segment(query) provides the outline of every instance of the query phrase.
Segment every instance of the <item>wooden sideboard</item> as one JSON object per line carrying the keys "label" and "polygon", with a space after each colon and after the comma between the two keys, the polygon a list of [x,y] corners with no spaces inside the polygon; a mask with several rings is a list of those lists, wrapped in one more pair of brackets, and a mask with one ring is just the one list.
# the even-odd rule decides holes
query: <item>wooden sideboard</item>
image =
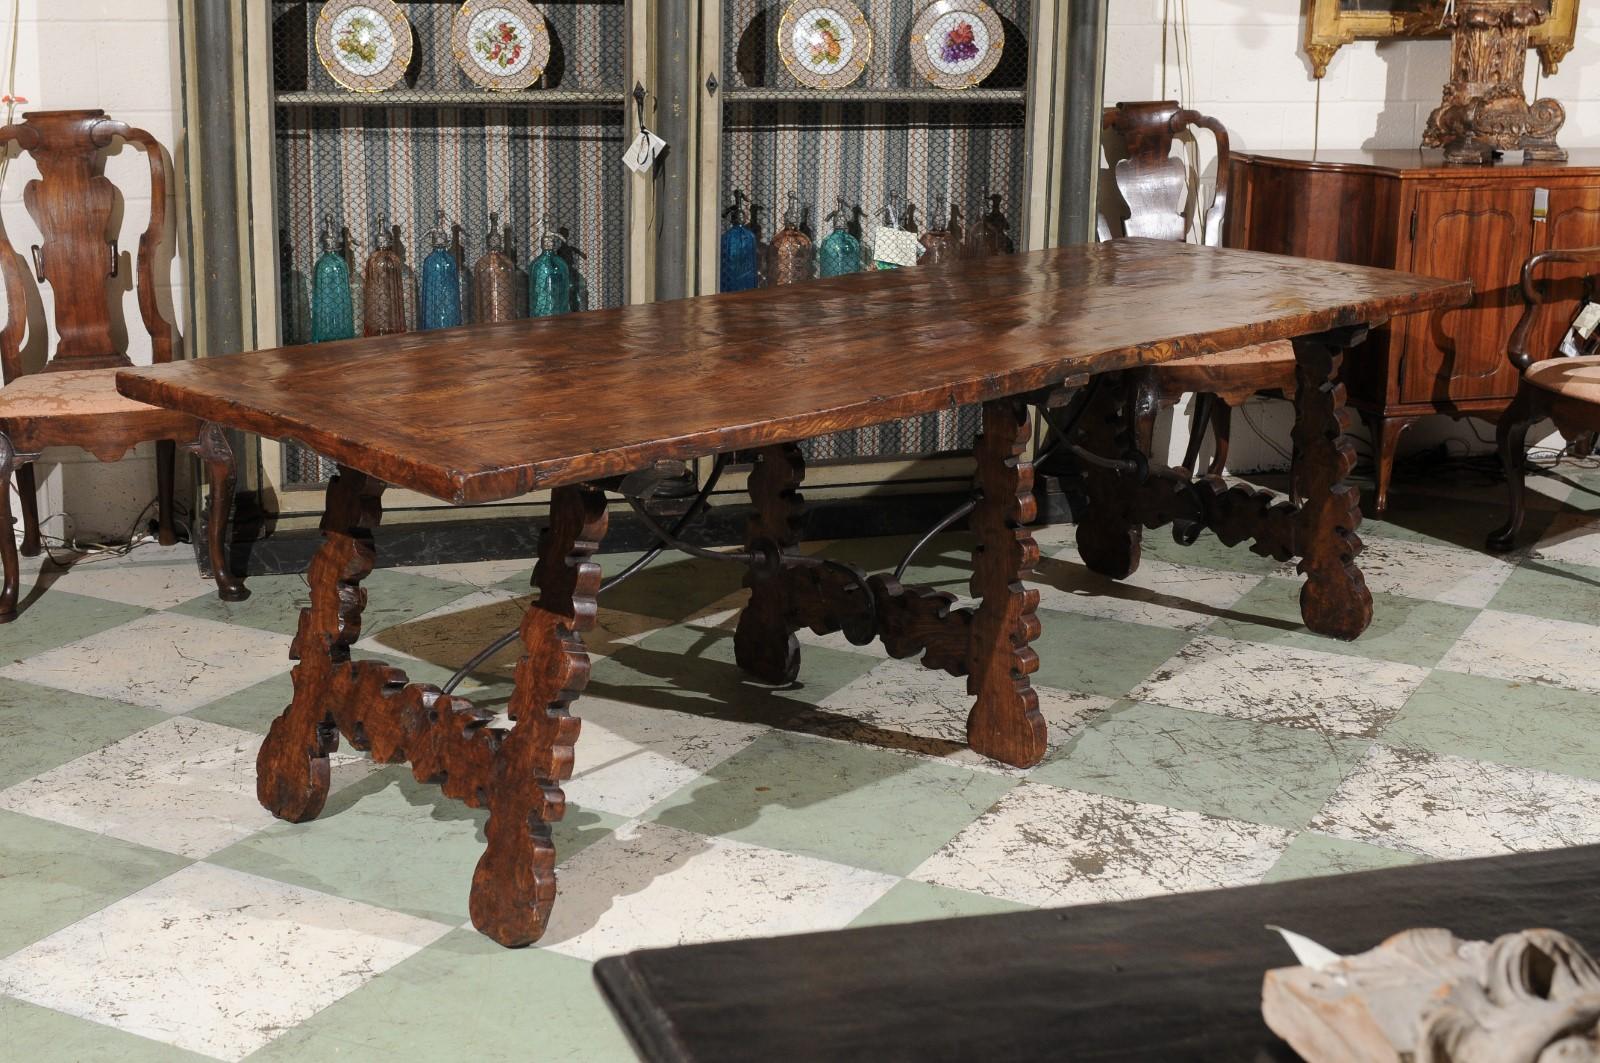
{"label": "wooden sideboard", "polygon": [[[1396,446],[1402,432],[1419,419],[1435,414],[1496,420],[1515,394],[1517,376],[1505,355],[1505,345],[1522,305],[1517,290],[1522,261],[1543,249],[1600,245],[1600,149],[1574,149],[1567,163],[1520,164],[1520,153],[1490,167],[1445,166],[1438,151],[1393,149],[1233,154],[1226,242],[1235,247],[1396,269],[1450,279],[1471,279],[1476,295],[1469,307],[1406,317],[1374,332],[1366,347],[1346,359],[1344,376],[1351,404],[1371,428],[1377,468],[1376,511],[1385,511]],[[1579,293],[1573,267],[1549,273],[1563,307],[1547,316],[1539,349],[1553,349],[1574,312]]]}

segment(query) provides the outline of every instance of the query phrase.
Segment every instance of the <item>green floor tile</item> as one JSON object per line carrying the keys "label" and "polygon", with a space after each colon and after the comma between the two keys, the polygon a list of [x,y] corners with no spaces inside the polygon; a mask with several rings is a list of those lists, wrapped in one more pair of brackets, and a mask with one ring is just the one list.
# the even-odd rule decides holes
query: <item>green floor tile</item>
{"label": "green floor tile", "polygon": [[904,876],[967,826],[1016,783],[1010,777],[927,761],[873,748],[776,731],[762,737],[662,802],[645,817],[663,824],[709,836],[725,836],[774,849],[814,856],[857,867]]}
{"label": "green floor tile", "polygon": [[1296,836],[1262,881],[1266,883],[1379,869],[1417,863],[1420,859],[1415,855],[1357,842],[1305,832]]}
{"label": "green floor tile", "polygon": [[183,858],[40,819],[0,810],[0,927],[0,956],[8,955],[160,879],[191,862]]}
{"label": "green floor tile", "polygon": [[[1142,542],[1141,555],[1170,563],[1244,573],[1265,575],[1280,571],[1284,563],[1252,552],[1247,544],[1242,543],[1233,547],[1226,546],[1212,533],[1204,531],[1193,544],[1186,546],[1178,543],[1173,539],[1170,526],[1153,530],[1145,530]],[[1076,557],[1076,551],[1073,547],[1069,556]]]}
{"label": "green floor tile", "polygon": [[0,997],[0,1049],[8,1060],[26,1060],[30,1063],[214,1063],[211,1057],[201,1055],[100,1024],[4,996]]}
{"label": "green floor tile", "polygon": [[[974,541],[969,534],[958,532],[938,535],[918,552],[902,578],[903,584],[928,586],[967,598],[972,573],[971,558]],[[907,550],[920,539],[920,535],[831,541],[816,549],[816,555],[850,563],[868,573],[891,573],[899,565]]]}
{"label": "green floor tile", "polygon": [[[1600,568],[1560,561],[1527,559],[1521,562],[1505,581],[1489,604],[1490,609],[1592,625],[1600,625]],[[1600,638],[1600,626],[1595,634]]]}
{"label": "green floor tile", "polygon": [[1336,738],[1309,731],[1141,703],[1125,703],[1107,710],[1030,774],[1032,781],[1296,830],[1305,826],[1368,748],[1367,741]]}
{"label": "green floor tile", "polygon": [[915,922],[1028,910],[1027,905],[957,889],[907,879],[899,882],[849,924],[853,927]]}
{"label": "green floor tile", "polygon": [[[468,899],[473,870],[484,849],[483,827],[489,814],[443,796],[438,787],[416,782],[407,767],[393,765],[333,794],[319,818],[303,824],[279,823],[208,858],[209,862],[444,923],[458,924],[468,919]],[[553,827],[558,863],[610,833],[621,821],[618,817],[569,805],[566,817]]]}
{"label": "green floor tile", "polygon": [[0,667],[110,629],[139,618],[147,613],[147,609],[46,588],[37,598],[24,594],[16,619],[0,627]]}
{"label": "green floor tile", "polygon": [[0,789],[30,778],[167,718],[167,714],[156,710],[7,679],[0,679]]}
{"label": "green floor tile", "polygon": [[[296,633],[301,609],[309,605],[309,589],[302,575],[255,577],[248,582],[252,597],[243,602],[227,603],[208,593],[174,608],[174,612],[286,634]],[[369,597],[362,618],[362,636],[370,636],[393,624],[402,623],[474,592],[475,587],[389,569],[377,569],[361,582]]]}
{"label": "green floor tile", "polygon": [[248,1057],[250,1063],[279,1060],[301,1063],[311,1060],[371,1061],[375,1063],[536,1060],[575,1063],[633,1063],[635,1057],[595,984],[589,963],[537,947],[507,950],[471,930],[457,930],[380,975]]}
{"label": "green floor tile", "polygon": [[1041,664],[1033,679],[1038,685],[1116,698],[1134,688],[1189,641],[1191,636],[1186,632],[1073,613],[1041,609],[1037,613],[1043,632],[1032,644]]}
{"label": "green floor tile", "polygon": [[787,687],[771,687],[748,677],[734,662],[733,629],[714,629],[693,625],[674,625],[615,651],[612,656],[594,663],[586,693],[652,708],[664,708],[710,717],[785,725],[786,721],[814,714],[818,703],[881,663],[881,657],[824,647],[802,646],[799,679]]}
{"label": "green floor tile", "polygon": [[[743,565],[684,557],[667,553],[623,583],[605,591],[601,599],[606,608],[670,620],[678,620],[692,616],[740,589],[746,570]],[[615,575],[641,555],[637,552],[599,554],[598,559],[605,577]],[[521,594],[530,591],[531,567],[529,573],[503,580],[494,587]]]}
{"label": "green floor tile", "polygon": [[1385,745],[1413,748],[1600,780],[1600,695],[1541,685],[1438,670],[1431,673],[1378,738]]}
{"label": "green floor tile", "polygon": [[[1381,520],[1373,516],[1368,495],[1364,520],[1357,533],[1421,542],[1443,543],[1473,550],[1482,550],[1488,534],[1505,522],[1507,512],[1507,496],[1503,485],[1485,484],[1469,497],[1446,496],[1421,490],[1406,491],[1397,486],[1392,489],[1388,511]],[[1531,494],[1520,542],[1533,543],[1562,509],[1546,504],[1536,504]]]}
{"label": "green floor tile", "polygon": [[1309,649],[1427,667],[1434,665],[1445,655],[1478,614],[1479,610],[1380,592],[1373,593],[1373,619],[1366,631],[1353,642],[1318,635],[1305,628],[1300,608],[1301,578],[1267,578],[1237,601],[1226,616],[1209,626],[1208,634],[1244,641]]}

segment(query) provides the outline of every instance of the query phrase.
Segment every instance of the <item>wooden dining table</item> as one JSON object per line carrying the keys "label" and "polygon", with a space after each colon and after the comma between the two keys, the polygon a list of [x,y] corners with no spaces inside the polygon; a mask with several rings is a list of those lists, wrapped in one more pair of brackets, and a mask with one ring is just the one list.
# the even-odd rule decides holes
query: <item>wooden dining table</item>
{"label": "wooden dining table", "polygon": [[[528,945],[543,934],[557,891],[551,824],[562,817],[580,723],[571,710],[590,673],[581,634],[594,625],[609,494],[662,463],[733,453],[748,463],[752,514],[742,552],[750,596],[735,630],[737,664],[760,681],[784,685],[800,673],[798,631],[835,632],[967,680],[970,748],[1010,765],[1033,766],[1046,754],[1046,729],[1029,676],[1036,670],[1037,592],[1026,585],[1040,553],[1027,527],[1037,516],[1029,441],[1036,410],[1067,436],[1055,443],[1079,470],[1088,502],[1077,540],[1090,568],[1124,577],[1137,565],[1140,530],[1171,523],[1185,541],[1204,529],[1279,559],[1299,558],[1306,626],[1333,637],[1355,638],[1371,620],[1372,600],[1358,568],[1359,492],[1345,481],[1355,462],[1339,369],[1343,352],[1392,316],[1458,307],[1470,299],[1470,285],[1363,267],[1131,238],[935,267],[856,274],[789,286],[539,319],[292,347],[119,372],[122,393],[220,425],[302,445],[337,463],[309,573],[310,599],[293,642],[293,701],[273,723],[257,757],[258,798],[275,815],[297,823],[317,816],[329,792],[329,759],[341,735],[381,763],[409,762],[417,778],[490,815],[469,901],[474,926],[505,946]],[[386,484],[467,506],[550,490],[549,514],[531,579],[538,595],[522,621],[509,728],[490,726],[496,714],[376,661],[353,661]],[[802,440],[971,404],[982,404],[969,530],[974,540],[970,608],[950,594],[803,554]],[[1297,362],[1294,487],[1289,497],[1163,465],[1134,447],[1125,372],[1169,359],[1293,338]]]}

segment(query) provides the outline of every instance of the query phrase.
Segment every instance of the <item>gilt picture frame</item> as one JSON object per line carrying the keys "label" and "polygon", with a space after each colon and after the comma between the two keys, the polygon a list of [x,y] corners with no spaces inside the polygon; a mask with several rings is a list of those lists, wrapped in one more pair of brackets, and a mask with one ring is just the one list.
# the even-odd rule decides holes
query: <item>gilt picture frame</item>
{"label": "gilt picture frame", "polygon": [[[1375,39],[1448,37],[1439,27],[1444,0],[1305,0],[1305,51],[1312,64],[1314,77],[1321,79],[1339,48],[1356,40]],[[1530,33],[1530,43],[1538,52],[1544,76],[1553,75],[1574,44],[1579,0],[1548,0],[1551,15]]]}

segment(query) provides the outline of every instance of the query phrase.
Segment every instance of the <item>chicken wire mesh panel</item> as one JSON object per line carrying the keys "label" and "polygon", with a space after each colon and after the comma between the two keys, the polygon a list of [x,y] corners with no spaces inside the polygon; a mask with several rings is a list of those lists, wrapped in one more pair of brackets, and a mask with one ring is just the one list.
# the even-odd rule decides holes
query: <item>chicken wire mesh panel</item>
{"label": "chicken wire mesh panel", "polygon": [[[357,335],[367,314],[364,274],[378,249],[388,243],[399,259],[402,327],[418,328],[419,282],[441,211],[443,239],[457,266],[462,322],[475,320],[474,269],[492,245],[515,264],[513,316],[527,316],[528,264],[540,251],[540,233],[547,217],[566,241],[561,253],[571,272],[574,310],[622,305],[625,297],[626,231],[625,171],[617,163],[626,141],[624,98],[625,5],[617,3],[539,5],[552,33],[552,59],[537,87],[523,92],[490,93],[470,83],[451,54],[450,25],[460,3],[401,3],[415,35],[412,65],[405,81],[385,93],[358,95],[336,85],[317,58],[312,34],[321,3],[275,4],[276,189],[280,263],[281,340],[285,345],[311,342],[316,267],[323,254],[326,219],[334,251],[343,247]],[[325,483],[335,471],[332,463],[300,447],[284,447],[284,482],[292,487]]]}
{"label": "chicken wire mesh panel", "polygon": [[[724,70],[720,205],[724,227],[730,223],[736,194],[757,243],[757,283],[770,283],[775,273],[769,241],[780,228],[791,192],[798,203],[802,229],[818,247],[834,226],[829,217],[843,200],[848,230],[860,241],[865,268],[872,268],[875,233],[893,194],[901,207],[900,228],[927,231],[940,206],[952,232],[969,234],[985,219],[1004,228],[1001,244],[1011,251],[1018,245],[1026,190],[1026,87],[1032,11],[1027,0],[992,0],[1005,43],[995,69],[976,86],[956,91],[932,85],[911,60],[911,30],[925,7],[923,0],[883,0],[859,4],[873,33],[871,57],[858,78],[845,87],[819,90],[803,86],[780,58],[777,36],[784,5],[766,5],[757,0],[729,0],[724,9]],[[977,407],[968,407],[821,438],[803,445],[808,459],[816,461],[882,459],[970,449],[981,419]]]}

